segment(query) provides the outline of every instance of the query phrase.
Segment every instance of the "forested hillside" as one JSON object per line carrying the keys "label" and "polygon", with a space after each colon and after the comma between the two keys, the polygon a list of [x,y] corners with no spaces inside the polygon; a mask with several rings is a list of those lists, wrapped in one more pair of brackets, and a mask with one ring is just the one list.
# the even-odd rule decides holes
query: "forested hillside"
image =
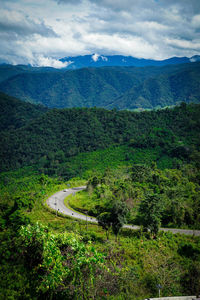
{"label": "forested hillside", "polygon": [[51,165],[53,162],[52,168],[56,169],[56,164],[60,163],[71,157],[83,152],[90,152],[99,149],[104,149],[114,145],[129,145],[129,150],[132,149],[157,149],[160,156],[166,155],[176,160],[181,159],[189,162],[193,154],[199,151],[200,131],[200,105],[187,105],[183,104],[175,108],[156,111],[142,112],[141,113],[126,111],[107,110],[95,108],[82,108],[66,109],[60,110],[56,109],[49,111],[21,128],[2,133],[0,153],[1,161],[1,169],[6,170],[33,164]]}
{"label": "forested hillside", "polygon": [[122,109],[126,107],[133,109],[141,107],[144,108],[149,108],[169,106],[179,103],[183,101],[187,103],[193,102],[194,103],[199,103],[200,95],[200,65],[196,64],[193,68],[187,68],[184,70],[180,70],[170,74],[163,73],[160,75],[146,79],[141,84],[131,88],[131,89],[117,99],[110,105],[108,107],[112,108],[114,106],[118,109]]}
{"label": "forested hillside", "polygon": [[[200,75],[200,62],[159,67],[115,67],[87,68],[71,71],[59,70],[51,68],[47,69],[43,68],[21,68],[15,71],[8,68],[7,72],[3,72],[2,78],[6,74],[14,74],[0,83],[0,90],[10,95],[32,103],[39,103],[52,108],[89,107],[98,107],[124,109],[130,109],[147,108],[149,109],[174,105],[183,101],[188,103],[192,102],[199,103],[200,95]],[[1,67],[0,69],[0,77],[1,75]]]}
{"label": "forested hillside", "polygon": [[16,129],[24,126],[32,120],[40,116],[46,112],[47,110],[48,109],[41,105],[33,105],[29,103],[26,103],[2,93],[0,93],[0,131],[5,130],[7,130]]}
{"label": "forested hillside", "polygon": [[54,68],[48,67],[33,67],[29,65],[17,65],[4,64],[0,65],[0,82],[2,82],[6,80],[19,74],[30,73],[28,72],[35,73],[44,73],[55,72],[59,72],[59,70]]}
{"label": "forested hillside", "polygon": [[67,71],[63,70],[59,71],[55,69],[51,72],[31,72],[26,72],[10,77],[10,79],[5,81],[0,84],[0,89],[7,93],[23,100],[38,103],[42,103],[49,107],[56,107],[60,108],[71,107],[89,107],[93,106],[104,107],[113,99],[121,95],[132,87],[138,84],[147,77],[161,72],[161,70],[152,68],[141,69],[139,68],[124,68],[110,67],[112,68],[88,69],[82,69],[74,71]]}

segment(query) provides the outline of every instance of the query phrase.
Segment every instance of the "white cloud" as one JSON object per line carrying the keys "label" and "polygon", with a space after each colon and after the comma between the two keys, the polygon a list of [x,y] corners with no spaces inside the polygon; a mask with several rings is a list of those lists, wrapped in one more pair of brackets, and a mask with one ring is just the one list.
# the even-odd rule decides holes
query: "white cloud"
{"label": "white cloud", "polygon": [[91,56],[93,57],[91,57],[94,62],[96,62],[100,59],[99,58],[103,61],[108,61],[108,58],[102,55],[100,55],[96,53]]}
{"label": "white cloud", "polygon": [[101,56],[101,59],[104,61],[108,61],[108,58],[104,56]]}
{"label": "white cloud", "polygon": [[56,36],[55,32],[49,27],[44,24],[44,22],[30,17],[19,11],[13,11],[4,9],[0,9],[0,32],[6,32],[11,34],[13,33],[16,35],[21,36],[23,37],[28,35],[39,34],[43,36]]}
{"label": "white cloud", "polygon": [[99,55],[98,54],[94,54],[92,55],[92,59],[94,62],[98,61],[99,57]]}
{"label": "white cloud", "polygon": [[186,49],[190,49],[195,50],[193,49],[200,50],[200,39],[195,41],[189,41],[177,39],[173,39],[167,38],[167,43],[171,45],[171,46],[175,46],[179,48]]}
{"label": "white cloud", "polygon": [[6,1],[0,0],[1,5],[0,18],[0,38],[1,42],[0,53],[0,60],[4,60],[13,63],[30,63],[38,65],[44,65],[61,67],[58,58],[69,56],[82,55],[94,53],[99,53],[93,56],[94,60],[100,59],[105,60],[107,54],[117,54],[130,55],[141,58],[163,59],[173,56],[192,56],[200,52],[199,38],[200,24],[200,0],[124,0],[36,0],[12,0]]}
{"label": "white cloud", "polygon": [[196,15],[192,18],[192,26],[195,28],[200,28],[200,14]]}
{"label": "white cloud", "polygon": [[[153,46],[141,38],[140,37],[122,36],[118,35],[120,34],[115,34],[111,36],[107,36],[106,34],[91,34],[89,35],[84,37],[84,42],[88,44],[90,47],[90,49],[95,48],[93,47],[101,48],[102,51],[107,53],[110,54],[114,53],[115,54],[132,55],[134,52],[134,56],[141,58],[143,57],[147,58],[152,57],[158,58],[159,60],[160,56],[159,50],[156,45]],[[109,49],[108,45],[112,44],[112,53],[109,53]],[[120,53],[119,51],[120,48]]]}
{"label": "white cloud", "polygon": [[63,62],[60,61],[56,59],[50,57],[46,57],[42,55],[38,55],[40,56],[35,56],[34,58],[34,62],[31,64],[34,66],[41,66],[39,67],[46,66],[56,68],[64,68],[73,63],[73,61]]}

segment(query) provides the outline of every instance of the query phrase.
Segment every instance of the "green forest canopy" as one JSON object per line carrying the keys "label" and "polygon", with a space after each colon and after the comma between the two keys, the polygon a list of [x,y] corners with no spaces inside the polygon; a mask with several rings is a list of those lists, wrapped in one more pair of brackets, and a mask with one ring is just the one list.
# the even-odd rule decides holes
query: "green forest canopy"
{"label": "green forest canopy", "polygon": [[[34,115],[30,116],[30,110],[26,111],[26,104],[24,103],[25,110],[15,112],[12,110],[11,118],[13,119],[14,127],[9,130],[10,122],[4,113],[1,118],[4,129],[0,135],[1,140],[0,153],[0,160],[1,170],[8,170],[13,169],[27,165],[39,165],[47,169],[52,167],[56,169],[57,165],[66,162],[69,158],[84,152],[90,152],[107,148],[113,146],[119,146],[126,145],[126,159],[129,160],[130,155],[134,156],[133,152],[144,151],[145,149],[153,153],[157,152],[157,160],[160,157],[168,157],[174,163],[176,167],[177,161],[198,161],[200,134],[200,105],[196,104],[187,105],[183,103],[175,108],[153,111],[136,112],[124,111],[108,110],[97,108],[89,108],[56,109],[50,110],[45,113],[43,108],[36,108],[31,106]],[[4,103],[4,110],[9,111],[9,101]],[[23,120],[20,125],[16,125],[18,120]]]}

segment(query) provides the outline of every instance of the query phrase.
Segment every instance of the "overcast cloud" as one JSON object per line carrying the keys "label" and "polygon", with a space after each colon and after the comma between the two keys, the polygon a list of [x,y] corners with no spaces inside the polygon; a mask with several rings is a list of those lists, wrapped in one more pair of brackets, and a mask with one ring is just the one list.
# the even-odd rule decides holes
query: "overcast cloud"
{"label": "overcast cloud", "polygon": [[131,55],[140,58],[163,59],[175,56],[186,56],[190,57],[200,53],[200,0],[194,0],[76,0],[0,0],[0,38],[1,42],[0,53],[0,63],[2,61],[14,64],[29,64],[41,66],[47,65],[60,68],[66,65],[57,60],[63,57],[89,54],[96,53],[99,55],[110,55],[114,54]]}

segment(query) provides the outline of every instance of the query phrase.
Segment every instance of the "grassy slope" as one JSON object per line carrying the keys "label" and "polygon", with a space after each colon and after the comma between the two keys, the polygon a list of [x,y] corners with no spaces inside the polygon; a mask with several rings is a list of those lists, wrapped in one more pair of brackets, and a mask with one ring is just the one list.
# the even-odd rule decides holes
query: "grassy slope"
{"label": "grassy slope", "polygon": [[153,161],[157,161],[157,166],[161,169],[168,168],[172,167],[173,163],[173,159],[166,155],[161,155],[159,148],[145,149],[132,148],[126,145],[122,146],[113,146],[108,148],[104,150],[99,150],[87,153],[82,153],[67,160],[68,166],[74,170],[78,170],[80,175],[84,177],[84,178],[88,178],[93,172],[101,173],[107,168],[116,168],[120,166],[130,166],[133,164],[141,164],[141,163],[149,165]]}

